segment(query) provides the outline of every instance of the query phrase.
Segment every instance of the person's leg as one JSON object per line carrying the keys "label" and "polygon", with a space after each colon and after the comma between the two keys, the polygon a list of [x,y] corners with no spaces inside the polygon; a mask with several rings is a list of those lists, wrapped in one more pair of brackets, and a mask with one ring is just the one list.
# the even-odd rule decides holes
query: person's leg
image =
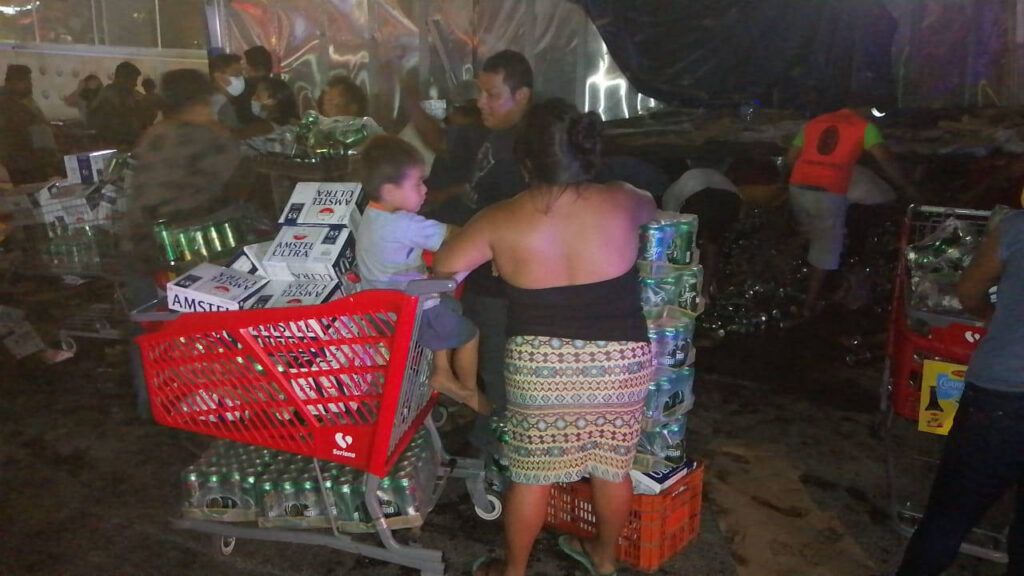
{"label": "person's leg", "polygon": [[819,300],[821,291],[829,271],[811,265],[808,282],[808,287],[804,305],[802,312],[806,316],[813,315],[817,310]]}
{"label": "person's leg", "polygon": [[597,533],[594,540],[583,545],[584,551],[590,556],[596,570],[600,575],[615,572],[618,540],[628,520],[632,503],[633,489],[631,478],[627,475],[622,481],[614,482],[595,477],[591,478],[594,511],[597,517]]}
{"label": "person's leg", "polygon": [[456,349],[453,353],[453,360],[454,374],[463,395],[463,403],[482,415],[489,415],[491,411],[491,406],[485,394],[481,392],[477,383],[477,376],[479,352],[479,334],[470,341]]}
{"label": "person's leg", "polygon": [[[507,300],[478,295],[466,292],[463,297],[462,302],[464,313],[479,329],[478,372],[483,381],[486,398],[493,412],[500,413],[505,409],[506,397],[504,371],[505,343],[505,330],[507,322]],[[491,452],[496,451],[498,442],[490,428],[490,418],[482,415],[477,418],[469,439],[476,448]]]}
{"label": "person's leg", "polygon": [[503,509],[504,517],[506,552],[506,576],[519,576],[527,574],[527,566],[533,545],[545,521],[551,485],[535,485],[519,483],[512,483],[505,496]]}
{"label": "person's leg", "polygon": [[897,576],[926,576],[939,575],[954,561],[965,536],[980,520],[985,513],[1019,477],[1020,460],[1013,437],[1023,435],[1012,428],[1020,428],[1004,410],[1005,401],[968,384],[960,404],[935,477],[925,514],[905,550]]}
{"label": "person's leg", "polygon": [[1009,560],[1007,570],[1007,574],[1015,575],[1018,574],[1024,574],[1024,482],[1024,478],[1018,478],[1014,517],[1010,527],[1007,544],[1007,548]]}

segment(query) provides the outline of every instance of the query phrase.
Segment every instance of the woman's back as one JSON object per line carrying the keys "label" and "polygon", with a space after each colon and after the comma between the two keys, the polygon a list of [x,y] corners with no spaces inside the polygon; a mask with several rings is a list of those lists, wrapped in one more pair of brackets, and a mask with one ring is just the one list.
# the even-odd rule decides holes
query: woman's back
{"label": "woman's back", "polygon": [[487,218],[493,222],[492,249],[496,271],[512,286],[523,289],[533,289],[588,284],[619,277],[634,266],[638,250],[638,227],[653,216],[654,205],[650,195],[623,183],[599,184],[587,183],[556,187],[533,187],[499,206]]}

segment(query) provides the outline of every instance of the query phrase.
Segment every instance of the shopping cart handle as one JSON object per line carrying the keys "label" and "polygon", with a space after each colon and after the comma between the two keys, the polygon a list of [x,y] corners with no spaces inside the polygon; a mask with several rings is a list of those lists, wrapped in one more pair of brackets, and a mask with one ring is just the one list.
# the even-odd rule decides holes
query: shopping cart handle
{"label": "shopping cart handle", "polygon": [[418,296],[432,294],[436,294],[454,291],[457,285],[455,279],[427,279],[423,280],[415,280],[408,283],[403,291],[409,295]]}

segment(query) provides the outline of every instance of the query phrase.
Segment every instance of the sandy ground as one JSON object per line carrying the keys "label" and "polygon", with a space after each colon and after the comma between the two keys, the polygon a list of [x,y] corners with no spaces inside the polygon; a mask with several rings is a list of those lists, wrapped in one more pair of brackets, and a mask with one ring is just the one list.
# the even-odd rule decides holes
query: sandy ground
{"label": "sandy ground", "polygon": [[[701,534],[693,544],[662,567],[658,574],[715,575],[883,575],[897,560],[905,541],[892,529],[884,463],[884,445],[876,431],[881,361],[853,368],[844,365],[837,340],[845,328],[863,320],[838,311],[784,333],[729,338],[716,349],[702,350],[698,361],[697,402],[689,422],[688,453],[707,462]],[[47,366],[35,359],[0,361],[0,574],[117,575],[408,575],[416,572],[324,548],[241,540],[230,558],[214,554],[208,537],[170,528],[170,519],[177,515],[180,471],[198,457],[208,439],[154,425],[136,416],[124,344],[82,340],[78,356],[60,365]],[[421,544],[444,550],[451,574],[466,574],[474,558],[500,546],[502,524],[477,518],[462,486],[453,482],[423,530]],[[36,317],[52,323],[93,290],[57,291],[43,283],[30,297],[18,296],[20,303],[39,310]],[[553,534],[543,534],[537,544],[532,574],[553,576],[584,573],[558,551]],[[924,499],[930,473],[927,464],[899,469],[900,486],[917,501]],[[902,449],[934,450],[942,440],[922,437],[900,422],[894,436]],[[1002,566],[964,556],[950,574],[980,576],[1002,574]],[[448,447],[458,452],[465,429],[457,427],[445,433]],[[6,294],[0,303],[16,301]]]}

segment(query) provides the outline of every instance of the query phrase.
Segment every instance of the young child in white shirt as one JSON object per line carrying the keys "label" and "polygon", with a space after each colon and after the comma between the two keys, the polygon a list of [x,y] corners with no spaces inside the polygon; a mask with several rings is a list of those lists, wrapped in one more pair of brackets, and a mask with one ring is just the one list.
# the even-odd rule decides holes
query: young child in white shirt
{"label": "young child in white shirt", "polygon": [[[371,138],[360,155],[363,177],[363,188],[370,201],[361,221],[356,237],[356,256],[361,280],[367,288],[403,289],[408,282],[429,277],[423,259],[423,250],[437,251],[452,229],[448,225],[417,215],[426,197],[424,160],[419,152],[405,141],[393,136],[383,135]],[[474,324],[462,315],[460,303],[448,295],[442,295],[439,300],[424,303],[418,334],[418,342],[434,352],[430,385],[438,391],[465,404],[481,414],[490,414],[490,405],[477,386],[477,375],[479,334]]]}

